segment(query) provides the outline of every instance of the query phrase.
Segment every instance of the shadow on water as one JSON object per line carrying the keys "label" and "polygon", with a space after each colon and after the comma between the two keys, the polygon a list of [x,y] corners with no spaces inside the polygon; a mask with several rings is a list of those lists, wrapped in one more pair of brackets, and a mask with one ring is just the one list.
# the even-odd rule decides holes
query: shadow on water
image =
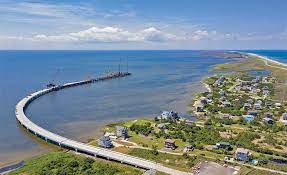
{"label": "shadow on water", "polygon": [[49,144],[40,138],[30,132],[17,121],[15,121],[17,124],[17,126],[20,132],[27,138],[34,141],[35,142],[40,146],[47,150],[47,151],[54,150],[58,150],[60,149],[56,146],[52,144]]}

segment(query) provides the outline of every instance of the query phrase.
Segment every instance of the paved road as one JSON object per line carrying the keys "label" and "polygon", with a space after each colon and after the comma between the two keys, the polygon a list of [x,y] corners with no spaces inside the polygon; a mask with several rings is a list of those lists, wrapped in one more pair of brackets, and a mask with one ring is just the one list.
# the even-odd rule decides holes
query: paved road
{"label": "paved road", "polygon": [[58,87],[49,88],[41,90],[31,94],[24,98],[16,105],[16,109],[15,111],[16,117],[20,124],[32,133],[46,141],[57,145],[64,148],[76,151],[76,152],[98,157],[100,157],[132,165],[138,167],[146,169],[152,169],[174,175],[187,175],[192,173],[184,172],[173,169],[166,167],[161,164],[151,161],[136,157],[120,153],[106,149],[96,147],[92,146],[66,138],[51,132],[39,126],[34,123],[26,116],[25,111],[30,103],[36,99],[46,94],[51,92],[56,91],[70,87],[77,86],[93,82],[88,80],[86,81],[82,81],[78,82],[68,83]]}

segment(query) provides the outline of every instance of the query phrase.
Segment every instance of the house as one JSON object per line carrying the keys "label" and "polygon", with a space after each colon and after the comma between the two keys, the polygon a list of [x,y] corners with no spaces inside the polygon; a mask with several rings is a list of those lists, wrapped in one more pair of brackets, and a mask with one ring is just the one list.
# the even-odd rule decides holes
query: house
{"label": "house", "polygon": [[265,117],[264,116],[263,121],[268,124],[273,124],[275,122],[271,119],[273,118],[269,118]]}
{"label": "house", "polygon": [[254,116],[252,115],[246,115],[242,117],[248,122],[250,122],[254,120]]}
{"label": "house", "polygon": [[270,92],[269,90],[263,90],[262,92],[263,96],[269,96]]}
{"label": "house", "polygon": [[243,161],[249,161],[249,159],[251,155],[251,154],[248,149],[241,148],[237,148],[237,149],[234,156],[236,160]]}
{"label": "house", "polygon": [[265,104],[265,106],[270,107],[274,104],[270,101],[266,101]]}
{"label": "house", "polygon": [[127,127],[120,126],[116,126],[116,136],[119,137],[123,137],[124,139],[128,138],[128,131]]}
{"label": "house", "polygon": [[175,141],[170,139],[166,139],[165,142],[165,148],[171,149],[175,150],[173,149],[176,149]]}
{"label": "house", "polygon": [[113,140],[117,139],[117,137],[115,133],[113,132],[107,132],[103,135],[106,136]]}
{"label": "house", "polygon": [[206,97],[201,97],[200,102],[200,103],[204,105],[208,104],[208,101]]}
{"label": "house", "polygon": [[247,103],[253,104],[251,103],[253,103],[253,99],[249,98],[248,100],[247,98]]}
{"label": "house", "polygon": [[249,103],[244,103],[244,109],[247,110],[251,109],[252,105]]}
{"label": "house", "polygon": [[282,116],[281,121],[286,127],[287,125],[287,113],[283,113]]}
{"label": "house", "polygon": [[183,151],[183,152],[187,152],[195,150],[193,149],[195,148],[191,145],[186,145]]}
{"label": "house", "polygon": [[255,83],[254,85],[253,83],[253,87],[258,87],[259,85],[259,83]]}
{"label": "house", "polygon": [[220,96],[223,97],[221,96],[226,96],[226,91],[222,90],[220,90],[219,93]]}
{"label": "house", "polygon": [[258,100],[255,102],[262,105],[263,103],[263,101],[259,99],[260,100]]}
{"label": "house", "polygon": [[230,114],[223,114],[222,117],[222,119],[230,119],[231,118]]}
{"label": "house", "polygon": [[265,112],[264,115],[265,118],[272,118],[273,114],[269,112]]}
{"label": "house", "polygon": [[217,79],[213,85],[215,86],[219,86],[222,85],[225,80],[225,78],[226,77],[222,76],[218,79]]}
{"label": "house", "polygon": [[231,146],[229,142],[218,142],[217,144],[216,142],[216,146],[218,149],[221,148],[226,150],[230,150],[231,148]]}
{"label": "house", "polygon": [[222,102],[223,106],[226,107],[230,107],[231,105],[232,104],[228,101],[226,101]]}
{"label": "house", "polygon": [[212,94],[208,94],[206,98],[210,101],[212,101],[213,97],[213,95]]}
{"label": "house", "polygon": [[179,119],[178,115],[179,114],[173,111],[163,111],[160,116],[156,117],[159,119],[170,119],[175,120]]}
{"label": "house", "polygon": [[235,88],[233,88],[237,91],[240,91],[241,90],[241,86],[235,86]]}
{"label": "house", "polygon": [[263,108],[262,107],[261,103],[256,102],[255,104],[254,102],[254,108],[255,110],[259,110]]}
{"label": "house", "polygon": [[161,123],[156,126],[161,130],[167,129],[166,128],[166,124],[165,123]]}
{"label": "house", "polygon": [[278,102],[276,104],[275,102],[275,107],[278,108],[282,107],[282,104]]}
{"label": "house", "polygon": [[112,142],[111,141],[110,137],[106,136],[102,136],[98,141],[98,145],[104,148],[112,148],[113,146]]}
{"label": "house", "polygon": [[196,112],[204,112],[204,106],[201,104],[197,104],[196,106],[195,104]]}
{"label": "house", "polygon": [[257,89],[258,88],[252,88],[251,92],[255,94],[258,92]]}
{"label": "house", "polygon": [[219,98],[219,101],[222,103],[228,99],[224,96],[223,96]]}
{"label": "house", "polygon": [[255,117],[258,116],[258,112],[256,111],[250,111],[249,110],[248,115],[251,115]]}
{"label": "house", "polygon": [[250,91],[252,91],[253,87],[251,86],[247,86],[246,89]]}
{"label": "house", "polygon": [[246,81],[242,81],[241,84],[242,87],[247,85],[249,83]]}

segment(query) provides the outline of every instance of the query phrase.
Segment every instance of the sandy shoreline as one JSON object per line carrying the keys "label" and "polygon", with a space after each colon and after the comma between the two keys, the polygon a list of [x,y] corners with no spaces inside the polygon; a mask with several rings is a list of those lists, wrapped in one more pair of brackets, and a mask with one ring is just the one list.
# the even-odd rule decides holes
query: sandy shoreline
{"label": "sandy shoreline", "polygon": [[266,61],[268,61],[275,64],[286,67],[287,69],[287,64],[285,63],[280,62],[269,58],[265,56],[260,55],[252,53],[245,53],[249,56],[252,56],[260,58]]}

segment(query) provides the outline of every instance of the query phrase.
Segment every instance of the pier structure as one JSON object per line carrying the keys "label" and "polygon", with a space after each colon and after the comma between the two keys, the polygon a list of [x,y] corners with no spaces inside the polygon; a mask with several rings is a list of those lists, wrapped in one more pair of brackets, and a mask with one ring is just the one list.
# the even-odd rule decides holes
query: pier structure
{"label": "pier structure", "polygon": [[26,116],[25,112],[30,103],[42,96],[52,92],[67,88],[72,87],[78,86],[91,83],[124,77],[131,75],[131,73],[127,72],[117,72],[111,74],[93,79],[86,80],[68,83],[65,84],[43,89],[33,93],[27,96],[17,103],[15,111],[16,118],[20,124],[30,132],[40,138],[48,142],[56,145],[62,148],[74,151],[80,153],[95,157],[106,158],[104,159],[112,160],[148,170],[155,170],[163,172],[174,175],[186,175],[191,173],[184,172],[166,167],[161,164],[155,162],[117,152],[102,148],[91,146],[59,135],[51,132],[37,125],[33,122]]}

